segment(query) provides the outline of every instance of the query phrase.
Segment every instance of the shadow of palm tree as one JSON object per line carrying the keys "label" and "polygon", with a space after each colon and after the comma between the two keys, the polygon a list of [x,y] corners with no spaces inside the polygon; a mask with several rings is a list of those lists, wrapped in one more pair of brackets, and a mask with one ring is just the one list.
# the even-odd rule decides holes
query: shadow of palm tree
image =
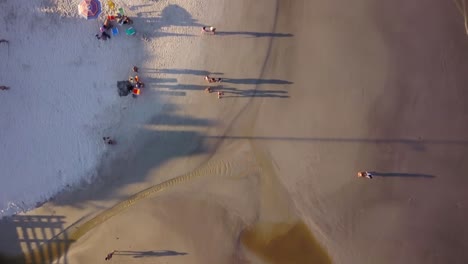
{"label": "shadow of palm tree", "polygon": [[295,35],[288,33],[278,33],[262,32],[258,32],[238,31],[237,32],[231,31],[233,32],[227,31],[218,31],[217,30],[216,35],[224,36],[233,35],[246,35],[252,37],[291,37]]}
{"label": "shadow of palm tree", "polygon": [[137,251],[117,250],[114,254],[114,255],[127,256],[132,256],[133,258],[154,257],[175,256],[187,255],[188,253],[169,250],[153,251]]}
{"label": "shadow of palm tree", "polygon": [[[159,16],[154,16],[156,15],[152,13],[142,12],[137,13],[137,17],[132,20],[134,20],[135,28],[139,29],[139,30],[145,38],[161,37],[170,36],[192,36],[194,35],[186,34],[175,33],[165,32],[160,32],[161,28],[166,28],[172,26],[199,27],[203,26],[197,22],[188,11],[176,4],[172,4],[166,6],[161,12]],[[148,27],[149,23],[152,27]]]}
{"label": "shadow of palm tree", "polygon": [[404,173],[394,172],[390,173],[382,172],[371,172],[373,176],[388,177],[404,177],[423,178],[435,178],[435,176],[433,175],[424,174],[412,173]]}

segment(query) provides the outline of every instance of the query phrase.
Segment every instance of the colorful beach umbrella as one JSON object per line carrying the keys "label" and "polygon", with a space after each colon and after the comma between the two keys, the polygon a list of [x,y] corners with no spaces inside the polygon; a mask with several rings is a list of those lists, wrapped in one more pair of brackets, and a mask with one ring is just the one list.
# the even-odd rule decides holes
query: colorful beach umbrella
{"label": "colorful beach umbrella", "polygon": [[100,15],[101,11],[101,4],[99,0],[82,0],[78,6],[79,15],[87,19],[95,19]]}

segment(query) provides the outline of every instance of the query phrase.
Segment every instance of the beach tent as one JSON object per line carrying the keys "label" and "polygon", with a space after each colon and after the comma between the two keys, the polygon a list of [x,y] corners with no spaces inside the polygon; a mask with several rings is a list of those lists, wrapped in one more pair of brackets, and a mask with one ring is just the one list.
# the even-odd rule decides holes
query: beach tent
{"label": "beach tent", "polygon": [[97,19],[101,12],[101,4],[99,0],[82,0],[78,6],[78,9],[79,15],[87,19]]}

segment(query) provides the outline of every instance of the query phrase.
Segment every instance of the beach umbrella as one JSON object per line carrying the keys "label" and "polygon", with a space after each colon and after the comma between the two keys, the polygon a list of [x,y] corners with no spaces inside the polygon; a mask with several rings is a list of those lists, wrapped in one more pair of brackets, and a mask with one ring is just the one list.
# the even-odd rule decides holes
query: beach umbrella
{"label": "beach umbrella", "polygon": [[82,0],[78,6],[78,9],[79,15],[87,19],[95,19],[100,15],[101,11],[101,4],[99,0]]}

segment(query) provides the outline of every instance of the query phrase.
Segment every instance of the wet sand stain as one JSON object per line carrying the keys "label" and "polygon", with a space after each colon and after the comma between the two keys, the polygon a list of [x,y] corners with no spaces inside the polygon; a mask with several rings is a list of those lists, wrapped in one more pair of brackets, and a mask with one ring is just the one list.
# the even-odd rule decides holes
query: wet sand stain
{"label": "wet sand stain", "polygon": [[313,236],[304,222],[300,221],[293,223],[264,223],[258,224],[250,228],[244,230],[241,235],[241,241],[243,245],[268,263],[275,264],[327,264],[332,263],[331,259],[326,252]]}

